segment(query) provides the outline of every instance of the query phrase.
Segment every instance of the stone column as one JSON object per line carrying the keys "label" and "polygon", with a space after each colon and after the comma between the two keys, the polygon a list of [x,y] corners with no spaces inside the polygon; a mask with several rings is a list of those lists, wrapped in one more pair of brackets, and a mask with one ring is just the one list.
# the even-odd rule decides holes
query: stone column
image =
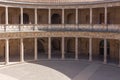
{"label": "stone column", "polygon": [[92,24],[92,12],[93,14],[92,8],[90,8],[90,24]]}
{"label": "stone column", "polygon": [[51,9],[49,8],[48,13],[48,18],[49,16],[48,20],[48,23],[51,24]]}
{"label": "stone column", "polygon": [[119,62],[118,66],[120,67],[120,39],[119,42]]}
{"label": "stone column", "polygon": [[9,24],[8,20],[9,22],[8,17],[8,7],[5,7],[5,16],[6,20],[5,23],[8,24]]}
{"label": "stone column", "polygon": [[19,23],[23,24],[23,8],[20,8],[21,16],[20,15],[21,19],[20,17],[21,22]]}
{"label": "stone column", "polygon": [[78,37],[76,37],[75,40],[75,59],[78,60]]}
{"label": "stone column", "polygon": [[78,24],[78,8],[76,8],[76,24]]}
{"label": "stone column", "polygon": [[5,64],[9,64],[9,39],[6,39],[5,42]]}
{"label": "stone column", "polygon": [[51,37],[49,37],[48,40],[48,59],[51,59]]}
{"label": "stone column", "polygon": [[21,38],[20,41],[20,62],[24,62],[24,45],[23,38]]}
{"label": "stone column", "polygon": [[37,8],[35,8],[35,24],[38,24],[37,19],[38,21],[37,16]]}
{"label": "stone column", "polygon": [[106,22],[103,23],[107,24],[107,7],[105,7],[105,15],[103,16],[105,16],[104,20],[105,19],[104,21]]}
{"label": "stone column", "polygon": [[34,41],[34,59],[37,60],[38,58],[37,45],[37,38],[35,38]]}
{"label": "stone column", "polygon": [[62,23],[64,26],[64,7],[62,10]]}
{"label": "stone column", "polygon": [[64,48],[66,47],[64,47],[65,45],[64,46],[65,41],[64,37],[62,37],[62,43],[61,47],[62,51],[62,59],[63,61],[65,57],[64,53],[65,54]]}
{"label": "stone column", "polygon": [[107,62],[107,39],[104,39],[104,64],[108,63]]}
{"label": "stone column", "polygon": [[89,38],[89,61],[92,61],[92,38]]}

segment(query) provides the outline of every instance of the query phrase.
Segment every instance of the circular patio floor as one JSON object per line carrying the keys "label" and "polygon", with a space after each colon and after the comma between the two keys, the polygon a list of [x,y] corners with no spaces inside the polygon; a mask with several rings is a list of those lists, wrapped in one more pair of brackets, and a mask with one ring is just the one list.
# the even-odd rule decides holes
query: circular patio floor
{"label": "circular patio floor", "polygon": [[120,68],[116,67],[118,66],[105,65],[100,63],[92,62],[84,61],[86,60],[74,61],[70,60],[68,61],[60,60],[62,61],[56,60],[58,61],[53,60],[49,61],[50,60],[41,60],[39,61],[35,61],[27,62],[19,64],[14,65],[10,65],[2,67],[0,67],[0,80],[120,80]]}

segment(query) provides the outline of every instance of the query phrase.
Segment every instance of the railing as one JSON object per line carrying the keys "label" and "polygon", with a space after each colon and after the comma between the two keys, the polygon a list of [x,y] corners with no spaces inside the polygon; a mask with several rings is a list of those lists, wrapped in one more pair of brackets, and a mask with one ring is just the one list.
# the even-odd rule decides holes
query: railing
{"label": "railing", "polygon": [[81,24],[78,26],[78,30],[84,30],[82,31],[86,30],[87,30],[87,31],[92,29],[92,26],[88,24]]}
{"label": "railing", "polygon": [[35,25],[34,28],[35,31],[46,30],[48,30],[49,26],[50,25],[45,24],[41,24],[39,25]]}
{"label": "railing", "polygon": [[104,25],[98,24],[94,24],[96,25],[93,25],[92,29],[95,31],[107,31],[108,29],[108,27],[107,26],[103,24]]}
{"label": "railing", "polygon": [[108,26],[108,31],[109,31],[112,32],[110,31],[120,32],[120,25],[118,24],[115,25],[113,24],[109,25]]}
{"label": "railing", "polygon": [[46,24],[35,25],[34,23],[34,25],[30,24],[26,25],[27,24],[23,25],[17,25],[19,24],[10,25],[2,25],[1,23],[0,28],[0,32],[17,32],[22,31],[20,32],[24,31],[22,32],[33,31],[53,31],[51,30],[56,31],[62,31],[60,30],[65,31],[100,31],[104,32],[102,31],[107,32],[120,32],[120,24],[112,24],[106,25],[102,24],[104,25],[100,24],[91,25],[89,24],[81,24],[77,25],[73,24],[64,24],[66,25],[58,24],[54,24],[56,25],[52,24],[53,25]]}

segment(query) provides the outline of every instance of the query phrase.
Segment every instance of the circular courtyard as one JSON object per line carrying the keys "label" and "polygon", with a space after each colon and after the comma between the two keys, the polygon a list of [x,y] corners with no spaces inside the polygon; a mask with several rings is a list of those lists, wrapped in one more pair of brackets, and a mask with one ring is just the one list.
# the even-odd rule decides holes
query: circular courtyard
{"label": "circular courtyard", "polygon": [[80,60],[76,61],[70,60],[49,60],[42,60],[38,61],[31,61],[12,65],[2,66],[0,68],[0,80],[119,80],[120,78],[119,73],[120,75],[120,68],[116,66],[108,64],[105,64],[107,65],[97,62],[89,62],[85,60]]}

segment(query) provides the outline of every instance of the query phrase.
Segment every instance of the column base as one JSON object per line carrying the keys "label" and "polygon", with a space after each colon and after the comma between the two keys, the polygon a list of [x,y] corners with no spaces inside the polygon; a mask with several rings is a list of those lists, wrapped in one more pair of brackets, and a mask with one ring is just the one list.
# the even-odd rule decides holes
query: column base
{"label": "column base", "polygon": [[36,61],[39,60],[35,58],[34,60]]}
{"label": "column base", "polygon": [[80,60],[77,58],[75,58],[75,60]]}
{"label": "column base", "polygon": [[107,64],[107,61],[104,61],[103,64]]}
{"label": "column base", "polygon": [[21,63],[26,62],[23,60],[21,61],[19,62]]}
{"label": "column base", "polygon": [[92,62],[92,59],[89,59],[89,62]]}
{"label": "column base", "polygon": [[5,65],[9,65],[9,62],[5,62]]}
{"label": "column base", "polygon": [[51,60],[51,57],[49,55],[48,60]]}
{"label": "column base", "polygon": [[65,60],[65,58],[61,58],[61,60]]}

